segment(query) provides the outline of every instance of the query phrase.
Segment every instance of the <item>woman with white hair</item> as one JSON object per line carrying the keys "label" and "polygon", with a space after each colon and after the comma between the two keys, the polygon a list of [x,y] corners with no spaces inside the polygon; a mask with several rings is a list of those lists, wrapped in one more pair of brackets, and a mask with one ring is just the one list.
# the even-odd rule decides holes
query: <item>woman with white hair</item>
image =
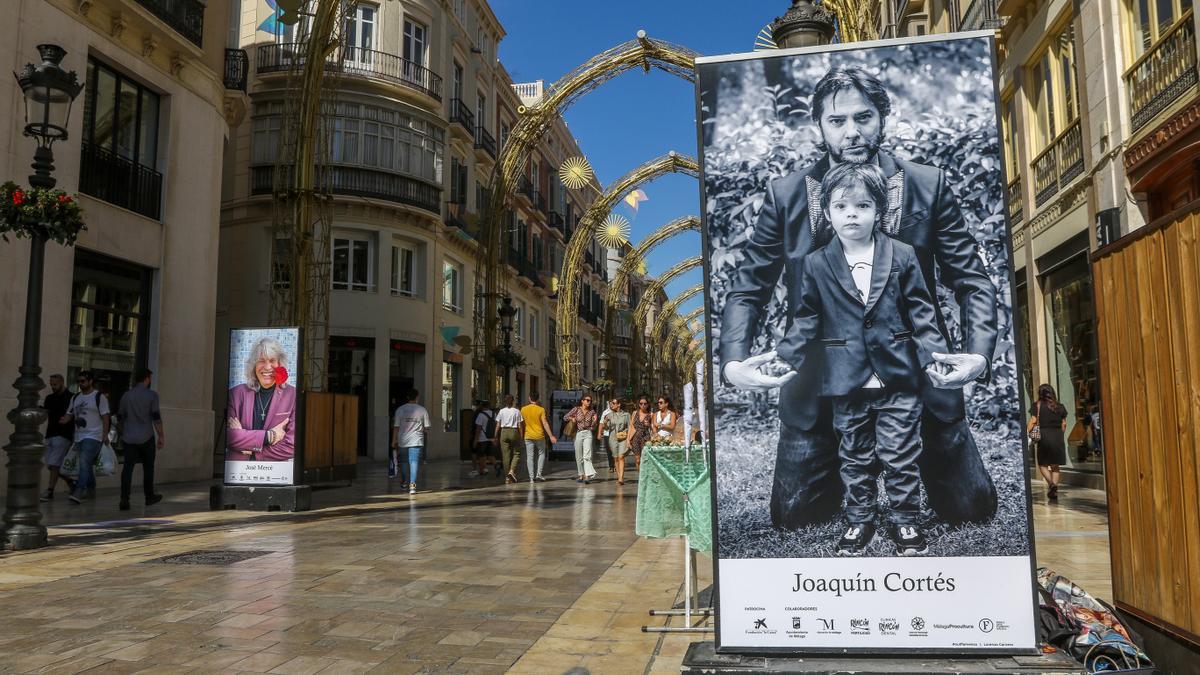
{"label": "woman with white hair", "polygon": [[294,417],[296,401],[296,389],[287,382],[287,370],[288,356],[281,344],[274,338],[264,336],[255,343],[247,359],[244,372],[245,380],[229,390],[227,445],[229,459],[244,461],[290,461],[294,455]]}

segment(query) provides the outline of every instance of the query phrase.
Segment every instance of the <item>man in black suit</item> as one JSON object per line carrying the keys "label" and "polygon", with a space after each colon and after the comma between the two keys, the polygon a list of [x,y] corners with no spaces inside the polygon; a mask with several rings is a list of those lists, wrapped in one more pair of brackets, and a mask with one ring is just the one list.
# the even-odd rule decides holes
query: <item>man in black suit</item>
{"label": "man in black suit", "polygon": [[[771,518],[777,526],[792,528],[828,520],[840,510],[843,492],[830,406],[820,400],[810,372],[799,378],[795,371],[775,377],[759,369],[776,358],[775,352],[751,355],[754,338],[776,285],[783,275],[789,316],[798,305],[804,258],[831,237],[821,209],[821,180],[832,166],[842,163],[876,163],[888,179],[888,204],[879,226],[884,233],[913,247],[927,288],[936,289],[935,270],[940,271],[940,282],[952,290],[962,311],[962,352],[932,354],[943,370],[930,375],[935,387],[953,391],[972,381],[986,381],[998,334],[996,294],[942,170],[906,161],[879,150],[890,108],[888,93],[878,80],[858,67],[831,69],[815,87],[811,108],[828,153],[810,168],[770,182],[759,217],[724,302],[720,343],[723,378],[732,386],[748,389],[779,388],[780,437],[771,498]],[[948,523],[986,520],[996,512],[996,493],[967,424],[961,392],[923,391],[922,450],[918,463],[930,506]],[[940,312],[936,319],[942,336],[947,334]]]}

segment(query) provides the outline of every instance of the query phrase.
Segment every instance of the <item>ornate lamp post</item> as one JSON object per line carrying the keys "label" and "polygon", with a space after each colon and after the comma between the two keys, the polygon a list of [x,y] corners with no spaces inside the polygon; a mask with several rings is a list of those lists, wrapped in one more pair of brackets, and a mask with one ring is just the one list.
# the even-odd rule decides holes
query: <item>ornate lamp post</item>
{"label": "ornate lamp post", "polygon": [[779,48],[807,47],[828,44],[832,38],[834,31],[834,14],[822,6],[816,5],[810,0],[793,0],[791,7],[781,17],[777,17],[770,27],[772,38]]}
{"label": "ornate lamp post", "polygon": [[498,311],[502,336],[502,343],[501,350],[503,354],[502,363],[504,370],[504,390],[508,389],[514,353],[512,343],[512,336],[514,328],[514,318],[517,313],[517,308],[513,305],[511,297],[505,296]]}
{"label": "ornate lamp post", "polygon": [[[3,517],[5,547],[14,550],[36,548],[46,545],[47,532],[38,505],[38,494],[44,438],[40,428],[47,416],[39,406],[40,391],[46,386],[40,377],[40,336],[44,257],[47,234],[42,228],[35,228],[31,239],[22,364],[14,388],[18,390],[17,407],[7,416],[15,428],[5,449],[9,454],[6,507]],[[25,100],[25,135],[34,138],[37,143],[29,181],[33,188],[52,189],[56,184],[51,146],[55,141],[67,139],[67,125],[73,101],[83,89],[75,72],[64,71],[59,65],[67,52],[57,45],[44,44],[37,46],[43,61],[40,65],[27,64],[19,73],[14,73]]]}

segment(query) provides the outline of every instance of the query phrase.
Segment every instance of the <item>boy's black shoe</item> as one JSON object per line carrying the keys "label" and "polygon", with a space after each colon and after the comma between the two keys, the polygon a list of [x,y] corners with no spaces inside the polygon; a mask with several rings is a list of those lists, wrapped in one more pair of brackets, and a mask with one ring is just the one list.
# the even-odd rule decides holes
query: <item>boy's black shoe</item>
{"label": "boy's black shoe", "polygon": [[149,506],[159,503],[164,497],[160,494],[155,494],[151,496],[146,498],[146,505]]}
{"label": "boy's black shoe", "polygon": [[894,538],[900,556],[912,556],[923,555],[928,552],[927,541],[920,528],[914,525],[895,525]]}
{"label": "boy's black shoe", "polygon": [[843,556],[856,555],[862,552],[873,537],[876,529],[874,523],[853,523],[849,525],[847,530],[838,542],[836,553]]}

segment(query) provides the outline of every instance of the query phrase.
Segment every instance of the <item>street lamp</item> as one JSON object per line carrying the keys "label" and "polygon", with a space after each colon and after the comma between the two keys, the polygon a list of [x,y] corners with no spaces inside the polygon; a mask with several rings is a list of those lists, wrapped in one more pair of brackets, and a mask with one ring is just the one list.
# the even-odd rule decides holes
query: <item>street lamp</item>
{"label": "street lamp", "polygon": [[834,14],[823,6],[814,4],[811,0],[793,0],[791,7],[780,17],[770,24],[772,38],[779,48],[807,47],[828,44],[832,38],[834,31]]}
{"label": "street lamp", "polygon": [[606,352],[602,351],[597,358],[600,376],[603,380],[607,378],[609,362],[609,358]]}
{"label": "street lamp", "polygon": [[517,308],[513,305],[511,296],[504,296],[498,312],[503,343],[501,348],[504,355],[504,388],[506,393],[509,383],[513,353],[512,338],[514,327],[514,318],[517,313]]}
{"label": "street lamp", "polygon": [[[8,454],[6,511],[3,516],[5,548],[16,550],[36,548],[46,545],[47,534],[38,505],[38,491],[44,442],[41,426],[47,415],[39,405],[40,392],[45,386],[40,377],[40,336],[44,256],[47,233],[41,228],[34,228],[31,240],[22,361],[14,388],[18,390],[17,407],[7,416],[14,429],[5,448]],[[25,135],[34,138],[37,144],[32,165],[34,173],[28,178],[32,187],[46,189],[54,188],[52,143],[68,138],[67,125],[73,101],[83,89],[74,71],[64,71],[59,65],[67,52],[57,45],[43,44],[37,47],[43,62],[39,65],[28,64],[18,73],[14,73],[25,100]]]}

